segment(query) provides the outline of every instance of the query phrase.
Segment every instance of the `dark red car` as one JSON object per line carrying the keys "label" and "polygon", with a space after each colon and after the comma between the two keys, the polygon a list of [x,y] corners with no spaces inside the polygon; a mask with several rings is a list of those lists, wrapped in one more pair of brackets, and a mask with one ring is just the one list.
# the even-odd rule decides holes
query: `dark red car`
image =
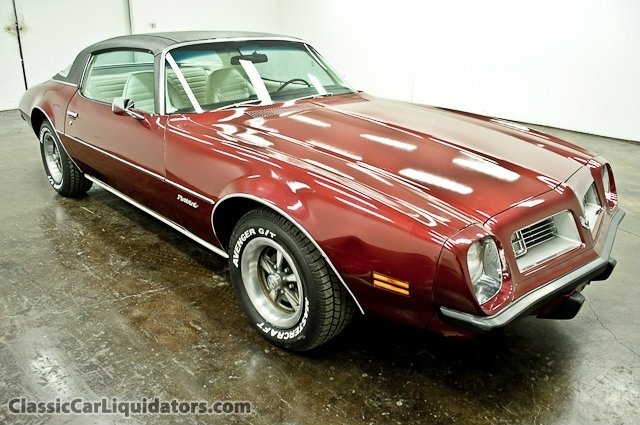
{"label": "dark red car", "polygon": [[208,32],[179,32],[117,37],[93,45],[79,53],[71,67],[27,91],[20,104],[22,115],[38,135],[47,178],[62,196],[82,196],[95,183],[228,259],[232,282],[251,324],[271,342],[295,350],[310,350],[337,335],[357,311],[450,335],[461,335],[502,327],[527,314],[556,318],[573,318],[585,300],[580,291],[591,281],[607,279],[616,264],[610,256],[617,227],[625,214],[618,204],[612,169],[604,158],[562,140],[507,121],[431,107],[379,99],[354,90],[304,40],[268,34]]}

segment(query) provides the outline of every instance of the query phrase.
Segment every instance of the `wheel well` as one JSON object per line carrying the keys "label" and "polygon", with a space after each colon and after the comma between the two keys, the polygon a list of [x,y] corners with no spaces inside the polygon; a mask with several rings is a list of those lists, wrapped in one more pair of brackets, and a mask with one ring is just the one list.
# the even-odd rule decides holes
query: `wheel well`
{"label": "wheel well", "polygon": [[239,219],[245,214],[251,210],[266,207],[261,203],[251,199],[240,197],[235,197],[227,200],[216,207],[212,222],[215,233],[224,250],[228,249],[230,238],[234,228]]}
{"label": "wheel well", "polygon": [[46,119],[46,115],[39,109],[38,110],[37,108],[32,111],[30,119],[32,128],[36,135],[37,137],[39,134],[40,128],[42,124]]}

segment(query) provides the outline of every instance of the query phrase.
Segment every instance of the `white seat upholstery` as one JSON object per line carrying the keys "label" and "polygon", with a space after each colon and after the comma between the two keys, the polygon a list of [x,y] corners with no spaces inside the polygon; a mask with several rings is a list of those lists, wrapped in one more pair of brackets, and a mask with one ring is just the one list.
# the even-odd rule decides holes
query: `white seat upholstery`
{"label": "white seat upholstery", "polygon": [[[195,66],[181,66],[180,69],[192,92],[200,104],[204,104],[207,99],[207,73],[203,68]],[[175,107],[179,108],[190,107],[191,104],[181,83],[172,69],[167,69],[167,78],[168,86],[174,88],[176,93],[169,93],[170,98]]]}
{"label": "white seat upholstery", "polygon": [[134,108],[147,112],[153,113],[155,109],[154,100],[154,75],[153,71],[143,71],[131,74],[125,83],[122,95],[125,99],[131,99],[134,103]]}
{"label": "white seat upholstery", "polygon": [[253,88],[249,82],[237,69],[231,68],[223,68],[213,72],[209,75],[207,87],[208,87],[207,99],[208,103],[216,103],[220,102],[245,99],[254,94]]}
{"label": "white seat upholstery", "polygon": [[87,79],[87,83],[83,90],[84,95],[91,99],[98,100],[104,102],[111,103],[115,97],[121,96],[123,92],[124,86],[128,78],[129,74],[123,73],[118,73],[120,74],[94,75]]}

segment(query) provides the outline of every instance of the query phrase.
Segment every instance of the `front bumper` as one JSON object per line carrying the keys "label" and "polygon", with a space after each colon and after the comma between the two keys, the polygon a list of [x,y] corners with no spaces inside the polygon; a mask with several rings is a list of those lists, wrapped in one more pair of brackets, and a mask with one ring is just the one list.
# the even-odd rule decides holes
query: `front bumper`
{"label": "front bumper", "polygon": [[616,261],[610,257],[618,227],[625,214],[624,210],[618,208],[611,221],[603,247],[599,257],[561,277],[551,281],[541,286],[521,297],[499,312],[491,316],[480,316],[458,311],[445,307],[440,307],[440,313],[444,322],[457,326],[478,331],[487,331],[505,326],[517,319],[532,313],[560,296],[569,294],[582,285],[595,280],[604,280],[608,278],[616,265]]}

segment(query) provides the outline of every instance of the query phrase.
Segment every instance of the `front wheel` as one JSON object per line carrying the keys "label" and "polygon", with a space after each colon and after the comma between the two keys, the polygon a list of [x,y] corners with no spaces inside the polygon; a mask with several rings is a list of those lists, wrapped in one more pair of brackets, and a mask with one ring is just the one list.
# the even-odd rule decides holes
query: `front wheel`
{"label": "front wheel", "polygon": [[67,197],[77,197],[86,193],[92,187],[92,182],[86,179],[83,174],[72,161],[62,146],[51,124],[45,121],[41,126],[39,136],[41,154],[47,178],[52,187],[61,195]]}
{"label": "front wheel", "polygon": [[276,345],[296,351],[310,350],[328,341],[337,335],[346,327],[354,313],[354,305],[347,291],[330,269],[322,255],[310,240],[296,227],[283,217],[268,209],[258,209],[249,212],[240,219],[233,232],[230,243],[230,273],[238,298],[250,321],[265,338]]}

